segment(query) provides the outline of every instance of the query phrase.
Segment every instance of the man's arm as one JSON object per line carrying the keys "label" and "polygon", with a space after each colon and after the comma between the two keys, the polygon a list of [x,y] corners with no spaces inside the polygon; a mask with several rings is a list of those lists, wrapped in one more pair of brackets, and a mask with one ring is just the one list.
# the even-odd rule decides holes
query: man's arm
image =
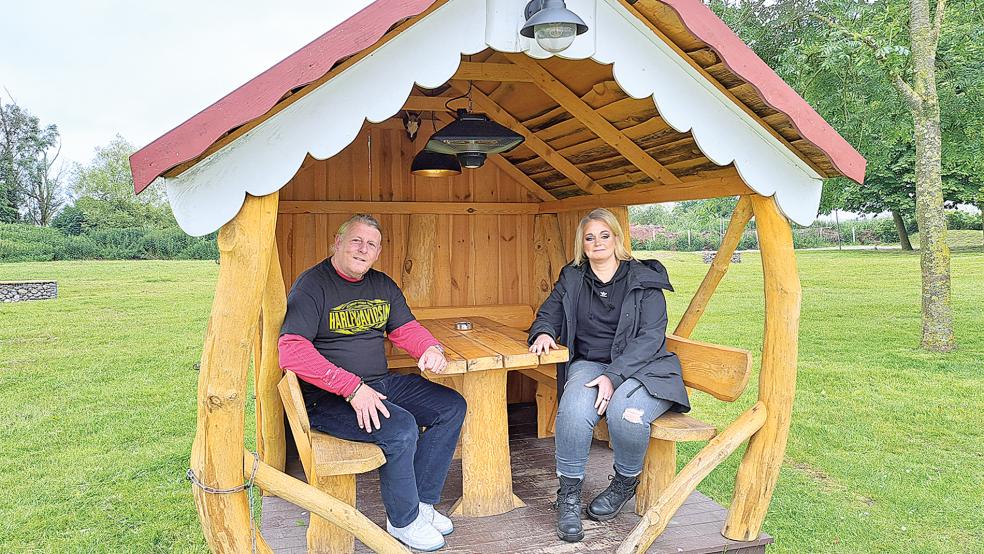
{"label": "man's arm", "polygon": [[388,337],[392,343],[415,358],[420,358],[427,349],[433,346],[440,346],[440,342],[424,327],[416,320],[412,320],[389,333]]}
{"label": "man's arm", "polygon": [[346,398],[354,392],[362,381],[358,376],[339,367],[332,363],[319,353],[311,342],[303,336],[291,334],[283,334],[278,341],[280,367],[292,371],[301,379],[324,390],[334,393]]}

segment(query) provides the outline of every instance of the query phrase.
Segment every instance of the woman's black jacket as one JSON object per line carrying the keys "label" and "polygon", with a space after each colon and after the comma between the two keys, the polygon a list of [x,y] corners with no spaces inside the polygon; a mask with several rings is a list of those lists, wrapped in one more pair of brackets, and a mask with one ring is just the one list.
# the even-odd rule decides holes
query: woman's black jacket
{"label": "woman's black jacket", "polygon": [[[663,289],[672,290],[665,267],[656,260],[632,260],[627,261],[629,268],[627,288],[621,309],[621,315],[613,340],[610,365],[607,373],[616,389],[629,377],[640,381],[652,396],[672,401],[676,404],[671,409],[678,412],[688,412],[690,407],[677,356],[666,349],[667,312]],[[585,272],[588,266],[586,262],[579,266],[570,264],[564,267],[551,293],[538,311],[529,333],[529,344],[539,335],[545,333],[575,352],[574,342],[577,338],[576,326],[577,302],[585,282]],[[558,399],[563,391],[563,385],[566,381],[566,364],[557,364]]]}

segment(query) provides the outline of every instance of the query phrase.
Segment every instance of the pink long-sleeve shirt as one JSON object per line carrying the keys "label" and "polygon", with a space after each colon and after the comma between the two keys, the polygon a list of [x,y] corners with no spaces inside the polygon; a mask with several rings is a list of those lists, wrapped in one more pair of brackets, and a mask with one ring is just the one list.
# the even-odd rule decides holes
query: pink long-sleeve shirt
{"label": "pink long-sleeve shirt", "polygon": [[[327,391],[346,397],[354,391],[361,381],[358,376],[334,364],[319,353],[312,343],[302,335],[284,334],[278,341],[280,365],[282,369],[293,371],[302,380]],[[427,349],[440,343],[431,333],[415,320],[409,322],[389,333],[388,338],[395,345],[415,358],[419,358]]]}

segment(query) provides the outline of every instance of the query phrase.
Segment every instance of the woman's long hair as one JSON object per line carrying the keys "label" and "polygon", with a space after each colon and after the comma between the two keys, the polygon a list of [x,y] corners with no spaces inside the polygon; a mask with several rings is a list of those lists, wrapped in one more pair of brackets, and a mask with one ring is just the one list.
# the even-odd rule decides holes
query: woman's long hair
{"label": "woman's long hair", "polygon": [[624,233],[622,228],[614,214],[608,210],[603,208],[595,208],[579,221],[574,243],[574,259],[573,264],[578,267],[585,261],[586,257],[583,246],[584,234],[584,230],[588,223],[592,221],[598,221],[603,223],[608,226],[614,236],[614,247],[616,259],[621,261],[630,260],[631,256],[625,246],[624,241]]}

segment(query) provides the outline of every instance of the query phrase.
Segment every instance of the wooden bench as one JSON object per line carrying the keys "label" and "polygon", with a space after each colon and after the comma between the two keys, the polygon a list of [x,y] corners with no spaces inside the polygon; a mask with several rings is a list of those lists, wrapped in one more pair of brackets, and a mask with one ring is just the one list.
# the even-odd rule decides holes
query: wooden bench
{"label": "wooden bench", "polygon": [[[311,428],[297,377],[292,371],[285,371],[285,375],[279,383],[278,388],[304,471],[309,483],[324,492],[354,507],[356,503],[356,475],[373,470],[386,463],[381,449],[374,444],[342,440]],[[307,536],[309,553],[350,553],[354,551],[354,535],[312,513]]]}
{"label": "wooden bench", "polygon": [[[679,357],[683,371],[683,380],[687,386],[710,394],[716,398],[729,402],[736,400],[746,388],[751,369],[751,353],[745,350],[705,343],[667,334],[667,349]],[[676,474],[676,442],[711,440],[717,433],[715,426],[684,414],[668,412],[651,423],[651,438],[637,492],[636,513],[642,516]],[[535,369],[521,372],[537,381],[538,437],[553,436],[557,408],[556,379],[555,367],[541,366]],[[601,440],[609,440],[606,422],[603,418],[595,430],[595,437]]]}

